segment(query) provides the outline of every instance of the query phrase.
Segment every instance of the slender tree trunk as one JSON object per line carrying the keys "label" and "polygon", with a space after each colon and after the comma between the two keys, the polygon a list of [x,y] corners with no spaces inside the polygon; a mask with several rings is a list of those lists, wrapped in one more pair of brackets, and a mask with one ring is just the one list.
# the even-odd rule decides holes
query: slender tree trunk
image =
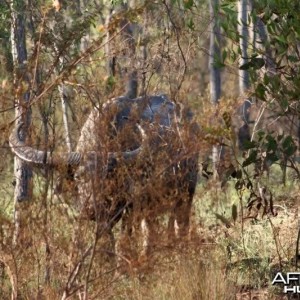
{"label": "slender tree trunk", "polygon": [[[15,96],[16,111],[15,113],[18,124],[25,123],[20,133],[20,139],[25,140],[28,134],[28,130],[31,120],[31,111],[29,106],[30,96],[30,92],[28,87],[30,84],[29,77],[27,73],[27,55],[25,29],[25,19],[24,15],[25,7],[25,1],[21,0],[17,1],[11,1],[10,5],[11,13],[11,45],[14,68],[14,84],[16,93]],[[14,213],[15,225],[14,243],[16,243],[19,235],[19,231],[22,223],[18,203],[26,200],[30,200],[32,196],[32,170],[30,166],[19,159],[20,158],[15,157],[14,169],[15,183],[15,192],[14,196],[15,204],[15,209]]]}
{"label": "slender tree trunk", "polygon": [[[214,65],[216,57],[218,60],[220,57],[220,27],[218,23],[218,12],[219,0],[210,0],[210,11],[211,21],[210,46],[209,66],[210,76],[210,93],[211,101],[212,105],[217,106],[220,98],[221,92],[221,78],[220,69]],[[213,171],[216,177],[216,172],[219,159],[219,151],[217,146],[213,146],[212,153],[212,157]]]}
{"label": "slender tree trunk", "polygon": [[[80,46],[79,48],[81,52],[85,52],[88,48],[90,45],[90,33],[88,32],[83,36],[82,37],[80,41]],[[82,14],[87,8],[89,0],[76,0],[77,4],[77,12],[78,16],[81,16]],[[100,6],[99,8],[99,12],[101,10]]]}
{"label": "slender tree trunk", "polygon": [[215,67],[214,63],[216,58],[220,59],[220,28],[217,19],[217,12],[219,1],[217,0],[211,0],[210,6],[211,22],[210,46],[209,71],[210,69],[210,89],[211,101],[213,105],[217,105],[219,101],[221,93],[221,83],[220,68]]}
{"label": "slender tree trunk", "polygon": [[[25,20],[24,16],[25,6],[25,1],[10,1],[11,17],[11,47],[13,62],[14,92],[15,90],[14,100],[16,107],[15,113],[17,124],[23,123],[24,125],[20,133],[20,138],[24,141],[26,138],[31,120],[31,111],[29,106],[30,94],[28,86],[30,84],[27,72],[27,55],[25,29]],[[22,244],[21,231],[26,220],[26,206],[20,205],[21,202],[30,200],[32,196],[32,171],[31,167],[15,156],[14,165],[15,186],[14,197],[14,223],[15,227],[13,237],[13,247],[18,246],[20,241]],[[11,299],[15,300],[18,299],[18,286],[17,271],[16,269],[13,275],[12,290]]]}
{"label": "slender tree trunk", "polygon": [[[58,89],[61,102],[63,122],[64,126],[65,142],[69,152],[73,151],[72,150],[72,144],[69,126],[68,107],[68,98],[66,90],[66,88],[63,82],[58,85]],[[53,32],[56,37],[57,42],[58,41],[62,40],[60,30],[62,30],[61,26],[58,26],[61,21],[63,25],[68,23],[64,14],[66,11],[67,7],[62,6],[60,10],[55,12],[55,20],[56,24],[55,24]],[[54,46],[56,53],[59,57],[59,65],[57,68],[57,73],[58,73],[62,70],[63,70],[65,63],[65,55],[63,50],[62,54],[56,42]],[[65,50],[67,49],[62,49]]]}
{"label": "slender tree trunk", "polygon": [[[72,150],[72,144],[70,131],[69,124],[68,104],[68,98],[66,88],[63,82],[58,85],[58,89],[61,102],[62,111],[62,115],[64,127],[65,141],[68,151],[71,152]],[[64,68],[64,59],[61,55],[59,59],[60,64],[58,70],[58,72]]]}
{"label": "slender tree trunk", "polygon": [[[238,5],[238,31],[240,35],[240,44],[241,54],[240,65],[245,65],[248,61],[248,52],[247,54],[248,47],[248,43],[249,33],[247,24],[248,8],[248,1],[250,0],[239,0]],[[247,70],[239,70],[239,81],[240,93],[242,94],[248,90],[250,85],[249,76],[249,74]]]}
{"label": "slender tree trunk", "polygon": [[[137,72],[134,67],[135,58],[136,50],[136,44],[133,33],[133,29],[134,25],[125,18],[121,21],[121,27],[125,27],[122,34],[122,37],[127,49],[126,48],[127,59],[129,63],[126,64],[130,66],[129,68],[128,66],[128,70],[125,70],[126,94],[127,97],[132,99],[137,97],[138,85]],[[122,3],[122,10],[126,11],[127,9],[128,11],[128,4],[126,3]]]}
{"label": "slender tree trunk", "polygon": [[[239,69],[239,86],[240,94],[245,98],[243,103],[240,109],[240,116],[242,125],[239,129],[238,135],[239,147],[240,149],[244,149],[244,142],[250,139],[250,131],[249,124],[250,112],[252,101],[250,98],[245,97],[245,95],[248,90],[250,86],[250,83],[248,70],[243,70]],[[240,44],[241,54],[240,65],[245,65],[248,61],[248,54],[247,52],[249,44],[249,32],[247,24],[248,20],[248,16],[250,4],[249,0],[239,0],[238,5],[238,30],[240,37]],[[253,40],[254,45],[256,40]],[[255,39],[256,35],[252,38]]]}
{"label": "slender tree trunk", "polygon": [[[62,110],[62,114],[65,134],[65,141],[68,151],[71,152],[72,150],[72,144],[69,125],[68,105],[68,99],[65,86],[62,82],[60,85],[59,83],[58,89],[61,101]],[[61,62],[62,60],[61,67],[63,67],[63,59],[60,59]]]}
{"label": "slender tree trunk", "polygon": [[109,41],[111,36],[111,31],[109,27],[110,21],[111,23],[112,13],[113,9],[111,7],[107,16],[106,21],[107,32],[106,37],[105,50],[107,58],[107,74],[111,77],[115,77],[116,75],[116,56],[112,53],[111,44]]}
{"label": "slender tree trunk", "polygon": [[145,11],[144,22],[142,32],[142,41],[143,39],[142,47],[141,52],[142,50],[142,59],[141,70],[142,68],[141,84],[140,95],[145,95],[147,92],[147,83],[146,85],[147,74],[146,67],[147,69],[148,50],[148,32],[147,28],[148,22],[148,15],[147,11]]}
{"label": "slender tree trunk", "polygon": [[265,71],[268,75],[269,76],[274,76],[276,73],[276,66],[274,58],[271,49],[269,45],[269,38],[267,30],[264,23],[263,22],[259,16],[257,16],[257,18],[255,26],[255,31],[257,31],[255,43],[255,47],[259,49],[263,48],[264,52],[265,52],[263,56],[263,57],[265,61]]}
{"label": "slender tree trunk", "polygon": [[[107,64],[107,72],[110,77],[115,77],[117,72],[116,73],[117,60],[121,61],[120,76],[125,88],[125,96],[132,99],[137,97],[138,85],[137,72],[134,67],[135,63],[134,62],[136,51],[136,43],[133,34],[133,24],[123,17],[120,22],[120,28],[123,28],[121,38],[123,45],[123,49],[122,56],[113,54],[114,46],[112,46],[112,42],[106,44],[105,50],[108,57]],[[106,20],[106,24],[108,31],[106,38],[107,42],[109,40],[111,34],[109,25],[112,18],[113,18],[112,13],[114,8],[113,5],[110,10],[109,14]],[[124,14],[128,9],[128,3],[122,3],[121,5],[116,7],[117,14]]]}
{"label": "slender tree trunk", "polygon": [[[12,22],[11,33],[12,54],[14,66],[14,83],[16,91],[22,89],[21,93],[16,92],[15,98],[16,106],[16,118],[18,123],[22,122],[25,124],[24,129],[21,134],[21,137],[24,141],[27,135],[27,130],[30,124],[31,118],[31,112],[29,106],[30,94],[29,90],[22,90],[23,81],[30,85],[28,74],[26,74],[27,52],[26,48],[25,25],[25,19],[23,13],[25,6],[24,1],[18,1],[18,5],[12,0],[11,5]],[[16,201],[21,201],[30,199],[32,195],[32,187],[30,183],[32,176],[32,171],[30,167],[17,158],[15,160],[15,175],[16,179],[15,198]]]}
{"label": "slender tree trunk", "polygon": [[[50,248],[48,240],[50,236],[51,226],[49,226],[49,219],[48,215],[49,207],[48,208],[49,203],[47,197],[51,182],[51,173],[49,168],[45,168],[44,173],[45,181],[43,187],[43,191],[41,194],[41,202],[43,209],[43,225],[45,229],[43,237],[44,241],[45,250],[44,279],[45,284],[49,284],[50,280],[50,265],[51,255]],[[42,103],[38,102],[37,104],[39,112],[42,122],[44,130],[44,139],[43,143],[46,150],[49,143],[49,135],[48,124],[49,114],[46,112],[51,110],[46,108]],[[37,23],[34,21],[33,10],[37,5],[37,0],[28,0],[28,11],[29,25],[28,27],[31,39],[35,41],[36,29]],[[41,93],[40,92],[39,87],[41,86],[42,80],[42,71],[39,64],[37,64],[35,69],[35,73],[33,74],[32,85],[35,85],[37,94]],[[42,287],[36,292],[38,296],[42,291]],[[37,56],[37,61],[39,58]]]}
{"label": "slender tree trunk", "polygon": [[[262,58],[264,59],[265,65],[262,70],[261,68],[262,76],[266,75],[270,78],[276,75],[276,65],[275,61],[270,45],[269,41],[269,37],[267,29],[261,18],[257,15],[255,26],[255,30],[257,31],[257,35],[256,46],[258,50],[263,53]],[[287,165],[287,157],[285,157],[281,163],[282,175],[282,182],[285,186],[286,183]],[[282,121],[279,121],[277,125],[278,132],[284,132],[285,124],[282,124]],[[268,101],[270,101],[272,97],[268,96]],[[296,116],[299,122],[298,116]],[[299,131],[299,124],[298,129]]]}

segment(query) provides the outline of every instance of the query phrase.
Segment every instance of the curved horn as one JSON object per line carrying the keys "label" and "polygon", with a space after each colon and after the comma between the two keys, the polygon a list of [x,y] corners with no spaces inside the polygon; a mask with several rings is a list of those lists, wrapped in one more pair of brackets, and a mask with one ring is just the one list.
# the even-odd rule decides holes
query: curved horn
{"label": "curved horn", "polygon": [[120,153],[116,152],[112,152],[108,153],[108,160],[116,159],[121,156],[124,160],[126,162],[128,162],[135,159],[141,152],[144,148],[145,142],[147,137],[145,132],[143,128],[138,124],[136,124],[140,132],[142,137],[142,141],[141,146],[134,150],[130,151],[125,151]]}
{"label": "curved horn", "polygon": [[24,125],[24,123],[20,123],[12,132],[9,138],[9,143],[11,148],[15,155],[24,161],[36,164],[57,165],[79,165],[82,157],[80,153],[76,152],[64,153],[52,153],[48,151],[44,151],[38,150],[26,145],[25,142],[20,139],[20,131]]}
{"label": "curved horn", "polygon": [[[15,154],[17,156],[24,161],[31,163],[37,164],[56,165],[79,165],[82,159],[82,155],[78,152],[62,153],[54,153],[47,151],[38,150],[26,145],[25,142],[20,139],[20,131],[24,125],[24,123],[20,123],[12,132],[9,138],[9,143],[12,150]],[[114,152],[108,152],[108,160],[116,159],[122,157],[125,161],[129,162],[134,159],[140,154],[144,147],[146,136],[145,132],[141,126],[138,123],[137,126],[140,132],[142,137],[142,141],[141,146],[134,150],[130,151],[120,152],[122,153]]]}

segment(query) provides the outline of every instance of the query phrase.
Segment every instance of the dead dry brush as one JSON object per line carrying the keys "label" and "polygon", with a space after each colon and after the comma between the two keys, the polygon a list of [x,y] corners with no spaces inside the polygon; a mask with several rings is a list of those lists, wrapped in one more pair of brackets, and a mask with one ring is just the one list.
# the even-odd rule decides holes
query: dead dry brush
{"label": "dead dry brush", "polygon": [[[102,222],[86,220],[78,210],[76,187],[73,183],[72,173],[68,168],[54,169],[45,167],[35,173],[33,182],[34,190],[31,201],[17,204],[21,214],[17,240],[13,241],[15,226],[12,216],[12,194],[13,188],[10,177],[12,157],[4,147],[1,151],[3,157],[10,157],[10,163],[5,158],[2,165],[5,175],[1,180],[1,259],[1,297],[24,298],[71,298],[76,297],[88,299],[106,297],[115,285],[116,258],[130,272],[138,272],[140,265],[143,270],[150,262],[137,260],[136,250],[143,247],[140,236],[140,217],[137,213],[127,231],[133,231],[131,243],[136,239],[136,246],[129,247],[126,241],[124,247],[132,248],[121,258],[107,245],[114,243],[112,235],[106,235]],[[117,24],[109,39],[105,40],[106,31],[95,34],[96,38],[83,52],[75,54],[72,44],[74,36],[68,30],[59,36],[52,30],[53,10],[35,12],[36,28],[30,51],[31,55],[26,66],[26,74],[30,74],[31,82],[30,90],[31,96],[32,122],[30,140],[42,150],[50,147],[54,154],[65,148],[64,135],[64,125],[62,121],[62,112],[58,105],[60,95],[57,87],[63,83],[72,120],[71,131],[72,141],[78,140],[79,131],[87,116],[86,112],[95,107],[100,107],[110,98],[123,93],[122,80],[116,80],[112,87],[105,71],[104,62],[107,58],[104,49],[106,44],[116,40],[119,50],[114,52],[118,57],[125,47],[118,40],[127,25],[121,27]],[[183,86],[179,94],[176,89],[184,77],[177,78],[173,72],[180,73],[184,65],[196,56],[192,42],[178,30],[177,25],[164,21],[163,26],[174,27],[169,29],[166,39],[158,30],[150,33],[156,37],[148,42],[150,55],[145,63],[137,62],[137,66],[147,66],[146,69],[136,69],[147,74],[147,93],[151,91],[171,91],[177,102],[188,91],[191,99],[197,99],[197,93],[191,94],[189,86]],[[100,182],[93,183],[91,193],[98,196],[111,190],[121,191],[129,185],[128,180],[135,181],[141,174],[131,174],[130,168],[124,166],[118,173],[118,182],[102,186]],[[136,186],[131,196],[136,199],[135,206],[139,206],[138,198],[146,192],[157,196],[158,201],[166,188],[159,179],[163,169],[153,175],[144,186]],[[153,238],[153,254],[159,249],[176,249],[176,242],[165,245],[168,217],[163,214],[154,226],[159,230]],[[7,81],[3,81],[4,99],[1,103],[9,120],[13,122],[11,98],[6,95],[21,94],[28,86],[20,85],[23,90],[15,91]],[[183,133],[181,142],[187,147],[186,155],[207,147],[201,139],[192,140]],[[142,170],[138,172],[150,172],[154,164],[163,165],[167,159],[172,166],[174,157],[163,155],[168,151],[162,150],[156,161],[149,161],[149,170]],[[13,124],[5,124],[5,119],[1,119],[3,131],[7,140]],[[128,136],[133,133],[123,132],[123,145],[127,150]],[[104,152],[113,151],[114,144],[104,143]],[[114,228],[114,237],[118,239],[122,224]],[[68,56],[62,68],[58,68],[61,56]],[[177,54],[184,51],[178,48],[179,41],[188,58]],[[152,22],[160,22],[161,15],[158,14]],[[65,177],[62,182],[56,183],[58,176]],[[54,194],[55,186],[61,189],[59,194]],[[74,32],[81,27],[71,27]],[[173,142],[166,140],[166,147]],[[18,78],[22,82],[24,73]],[[51,43],[55,37],[55,47]],[[125,196],[117,192],[119,198]],[[177,196],[170,194],[170,199]],[[163,203],[160,209],[165,210]],[[99,136],[105,133],[98,132]],[[182,111],[183,118],[186,113]]]}
{"label": "dead dry brush", "polygon": [[[260,235],[266,228],[257,217],[245,221],[245,205],[251,196],[245,187],[254,181],[252,168],[241,187],[240,172],[234,182],[235,187],[227,190],[227,179],[234,171],[241,171],[243,166],[236,148],[237,141],[232,124],[240,100],[235,97],[236,86],[234,77],[227,80],[224,101],[215,112],[210,107],[207,85],[208,77],[206,72],[208,39],[207,30],[210,20],[198,10],[185,11],[166,0],[119,12],[111,16],[110,23],[103,24],[93,14],[81,15],[78,22],[68,24],[66,28],[52,28],[57,16],[51,7],[31,11],[36,28],[29,46],[30,57],[25,68],[30,78],[32,121],[28,143],[43,151],[50,149],[51,157],[66,150],[66,135],[59,86],[63,86],[63,90],[68,109],[70,137],[74,149],[90,112],[100,115],[97,134],[102,143],[93,140],[101,155],[95,158],[99,165],[89,165],[105,176],[110,166],[102,168],[107,162],[103,157],[113,151],[133,151],[140,144],[141,134],[138,129],[126,128],[115,137],[110,118],[104,112],[109,99],[126,94],[126,81],[135,72],[141,85],[140,94],[166,93],[176,105],[176,121],[181,132],[173,131],[154,152],[149,145],[155,143],[155,128],[146,128],[150,133],[140,158],[133,164],[122,163],[113,176],[102,181],[83,176],[79,178],[87,187],[88,194],[84,206],[79,200],[78,181],[71,167],[36,167],[33,182],[34,190],[31,201],[17,204],[21,217],[17,240],[13,240],[16,230],[13,215],[13,178],[12,174],[13,156],[8,148],[8,139],[13,127],[13,95],[21,95],[29,86],[20,83],[21,90],[15,90],[9,74],[3,74],[0,108],[1,112],[0,187],[0,297],[6,299],[218,299],[235,299],[237,277],[243,285],[253,274],[241,275],[245,256],[255,256],[254,246],[250,242],[253,228],[260,246],[267,241],[274,252],[274,239]],[[177,225],[172,216],[177,191],[169,192],[174,174],[172,170],[180,161],[200,152],[199,167],[206,162],[211,146],[216,144],[230,148],[228,158],[222,161],[225,188],[215,181],[207,183],[203,176],[199,177],[189,230],[184,238],[176,238]],[[143,253],[145,237],[150,232],[142,223],[144,218],[153,219],[147,254]],[[128,35],[123,35],[130,24],[136,44],[136,51],[128,51]],[[190,115],[189,106],[200,129],[195,136],[187,121]],[[91,41],[79,50],[76,46],[89,31]],[[278,245],[281,260],[290,259],[290,251]],[[107,68],[107,60],[116,62],[114,73],[110,74]],[[251,221],[258,223],[263,227],[255,231]],[[133,209],[134,213],[126,219],[126,209]],[[89,28],[91,19],[97,25],[93,30]],[[146,195],[151,195],[155,201],[149,204]],[[277,264],[277,253],[269,256]],[[90,141],[82,139],[81,144],[86,147]],[[239,198],[230,194],[237,189]],[[182,154],[173,150],[184,147]],[[190,16],[193,22],[185,25]],[[94,129],[87,126],[87,134]],[[23,82],[23,72],[18,79]],[[93,221],[86,216],[93,214]],[[86,151],[83,155],[94,155]],[[264,281],[268,270],[262,276]],[[255,190],[258,199],[261,195]],[[232,212],[234,206],[238,211]]]}

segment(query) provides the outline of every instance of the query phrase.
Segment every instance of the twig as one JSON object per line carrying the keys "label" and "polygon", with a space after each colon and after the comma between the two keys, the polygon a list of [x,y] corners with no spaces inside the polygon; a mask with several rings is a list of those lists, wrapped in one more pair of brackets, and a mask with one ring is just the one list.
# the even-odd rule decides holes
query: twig
{"label": "twig", "polygon": [[[32,105],[36,103],[48,92],[52,89],[62,80],[63,80],[66,75],[80,63],[82,62],[82,60],[88,56],[93,54],[102,48],[106,46],[105,45],[109,43],[119,35],[121,34],[128,24],[127,22],[123,27],[112,36],[109,40],[94,48],[94,45],[91,45],[80,57],[75,59],[67,66],[64,69],[48,86],[44,88],[42,92],[33,99],[30,102],[27,108],[31,107]],[[17,121],[21,116],[22,118],[22,113],[20,116],[16,117],[13,121],[13,122]],[[102,37],[95,43],[101,42],[102,41]]]}
{"label": "twig", "polygon": [[61,300],[66,300],[72,293],[69,292],[74,282],[77,277],[80,270],[83,262],[84,260],[89,254],[92,248],[92,246],[90,246],[85,252],[82,257],[80,261],[76,264],[71,272],[69,277]]}
{"label": "twig", "polygon": [[184,79],[187,69],[187,64],[185,56],[182,48],[180,44],[179,31],[177,26],[174,22],[170,12],[170,9],[166,1],[163,1],[163,3],[166,8],[169,19],[175,30],[176,36],[176,42],[182,58],[184,65],[184,70],[183,70],[181,79],[178,84],[177,89],[177,91],[179,91],[183,83]]}
{"label": "twig", "polygon": [[277,237],[276,230],[270,218],[271,217],[268,217],[268,221],[269,221],[271,226],[274,239],[276,248],[276,250],[279,260],[280,269],[282,270],[283,267],[282,258],[280,254],[279,247],[279,245]]}

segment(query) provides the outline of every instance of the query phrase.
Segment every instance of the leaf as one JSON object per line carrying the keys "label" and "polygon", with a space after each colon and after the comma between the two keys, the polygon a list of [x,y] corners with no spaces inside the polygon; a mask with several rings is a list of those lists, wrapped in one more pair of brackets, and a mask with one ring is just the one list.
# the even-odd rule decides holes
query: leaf
{"label": "leaf", "polygon": [[222,9],[227,15],[235,14],[236,12],[236,11],[229,7],[227,7],[223,6]]}
{"label": "leaf", "polygon": [[213,67],[218,68],[218,69],[221,68],[225,67],[225,64],[218,60],[219,61],[215,61],[213,64]]}
{"label": "leaf", "polygon": [[239,169],[236,173],[236,174],[235,178],[240,179],[242,178],[242,171],[240,170]]}
{"label": "leaf", "polygon": [[262,99],[262,101],[265,97],[266,88],[265,87],[262,83],[259,83],[256,88],[255,91],[256,94],[258,98]]}
{"label": "leaf", "polygon": [[243,167],[245,167],[251,164],[256,162],[257,158],[257,150],[252,150],[249,155],[249,156],[242,164]]}
{"label": "leaf", "polygon": [[225,50],[223,50],[222,57],[223,62],[225,62],[225,61],[227,57],[227,51]]}
{"label": "leaf", "polygon": [[247,189],[250,190],[253,188],[253,185],[251,181],[247,181],[249,182],[246,184]]}
{"label": "leaf", "polygon": [[277,140],[280,141],[283,139],[284,135],[285,134],[280,134],[279,136],[278,134]]}
{"label": "leaf", "polygon": [[265,161],[271,162],[271,165],[275,162],[279,160],[279,158],[276,153],[268,153],[265,159],[267,160]]}
{"label": "leaf", "polygon": [[250,62],[248,62],[244,64],[239,67],[240,70],[248,70],[252,65],[252,63]]}
{"label": "leaf", "polygon": [[265,62],[263,58],[256,57],[252,57],[250,61],[244,64],[239,67],[240,70],[247,70],[251,68],[255,70],[261,69],[265,64]]}
{"label": "leaf", "polygon": [[274,36],[274,40],[275,39],[280,42],[285,43],[287,43],[286,37],[282,35],[276,35],[278,36]]}
{"label": "leaf", "polygon": [[113,88],[115,86],[116,82],[116,80],[114,76],[108,76],[106,79],[106,87],[109,88]]}
{"label": "leaf", "polygon": [[243,144],[244,149],[247,150],[252,149],[256,147],[257,147],[257,145],[255,141],[253,141],[245,140]]}
{"label": "leaf", "polygon": [[253,69],[257,70],[262,68],[265,64],[265,62],[263,58],[255,57],[251,59],[251,61]]}
{"label": "leaf", "polygon": [[237,191],[242,189],[244,187],[245,183],[243,179],[241,179],[237,181],[235,185],[235,188]]}
{"label": "leaf", "polygon": [[288,109],[289,105],[289,104],[288,100],[284,97],[279,100],[280,104],[281,107],[283,111],[286,111]]}
{"label": "leaf", "polygon": [[268,134],[266,137],[267,141],[267,151],[276,151],[277,149],[277,143],[273,136],[272,136]]}
{"label": "leaf", "polygon": [[187,9],[191,9],[194,3],[194,1],[192,0],[184,0],[184,8]]}
{"label": "leaf", "polygon": [[264,85],[268,85],[270,81],[270,78],[266,72],[264,75],[263,81],[264,83]]}
{"label": "leaf", "polygon": [[228,25],[227,21],[225,22],[220,22],[220,26],[226,33],[228,30]]}
{"label": "leaf", "polygon": [[293,55],[288,55],[287,57],[289,61],[294,63],[299,61],[298,57]]}
{"label": "leaf", "polygon": [[284,154],[285,154],[289,157],[291,156],[296,152],[297,148],[294,142],[292,137],[290,136],[288,136],[283,140],[282,145]]}
{"label": "leaf", "polygon": [[257,135],[258,137],[259,142],[260,141],[265,137],[266,133],[262,130],[260,130],[261,131],[258,131]]}
{"label": "leaf", "polygon": [[187,27],[191,30],[194,31],[195,30],[195,26],[194,22],[192,18],[191,17],[187,23]]}
{"label": "leaf", "polygon": [[229,227],[227,228],[231,227],[231,222],[225,217],[224,216],[217,213],[215,213],[216,218],[222,222],[222,223],[226,225],[226,227]]}
{"label": "leaf", "polygon": [[232,206],[231,213],[232,211],[232,218],[234,222],[237,220],[238,213],[237,212],[237,207],[234,203]]}
{"label": "leaf", "polygon": [[236,52],[232,51],[230,55],[231,60],[234,62],[236,61],[237,57],[237,56]]}

